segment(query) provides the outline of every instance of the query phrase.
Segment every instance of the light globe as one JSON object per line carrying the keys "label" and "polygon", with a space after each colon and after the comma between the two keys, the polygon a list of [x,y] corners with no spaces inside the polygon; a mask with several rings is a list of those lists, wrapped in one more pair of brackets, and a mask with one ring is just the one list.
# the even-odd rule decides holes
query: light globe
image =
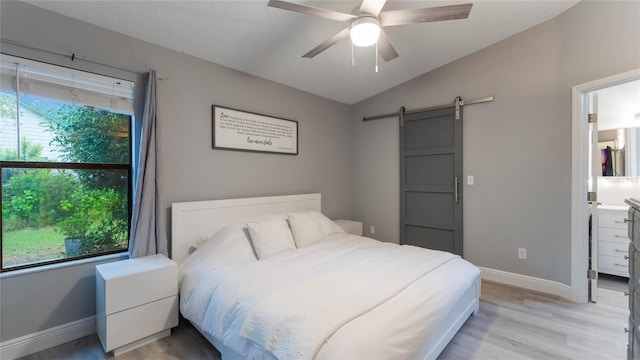
{"label": "light globe", "polygon": [[363,16],[353,21],[351,27],[350,36],[353,44],[357,46],[364,47],[372,45],[376,43],[379,37],[380,33],[380,25],[378,19],[370,16]]}

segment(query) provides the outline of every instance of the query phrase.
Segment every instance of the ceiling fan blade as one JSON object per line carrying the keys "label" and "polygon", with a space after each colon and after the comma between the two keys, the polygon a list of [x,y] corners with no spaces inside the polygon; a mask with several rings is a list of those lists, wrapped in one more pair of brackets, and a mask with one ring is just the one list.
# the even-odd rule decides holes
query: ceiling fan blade
{"label": "ceiling fan blade", "polygon": [[347,14],[335,11],[304,5],[289,2],[285,1],[275,0],[269,0],[268,6],[282,9],[316,16],[323,17],[329,19],[343,22],[347,22],[357,18],[355,15]]}
{"label": "ceiling fan blade", "polygon": [[380,13],[386,2],[386,0],[363,0],[363,1],[359,10],[362,13],[366,13],[377,17]]}
{"label": "ceiling fan blade", "polygon": [[456,5],[417,9],[410,9],[390,11],[381,12],[379,16],[380,20],[381,26],[392,26],[416,23],[440,21],[446,20],[463,19],[468,17],[473,4],[467,4]]}
{"label": "ceiling fan blade", "polygon": [[347,27],[332,37],[322,43],[307,53],[302,56],[308,58],[312,58],[333,45],[339,41],[349,37],[350,33],[350,27]]}
{"label": "ceiling fan blade", "polygon": [[380,34],[377,45],[379,55],[387,62],[396,58],[399,56],[395,49],[393,47],[390,41],[384,32],[385,31],[381,31]]}

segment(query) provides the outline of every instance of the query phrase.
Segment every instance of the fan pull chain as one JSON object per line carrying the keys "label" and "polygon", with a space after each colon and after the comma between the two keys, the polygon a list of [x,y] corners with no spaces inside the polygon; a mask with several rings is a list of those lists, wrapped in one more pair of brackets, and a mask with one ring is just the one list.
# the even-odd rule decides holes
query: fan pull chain
{"label": "fan pull chain", "polygon": [[376,46],[375,63],[375,72],[378,73],[378,43],[376,40]]}
{"label": "fan pull chain", "polygon": [[355,66],[354,55],[354,46],[352,41],[351,46],[351,62],[353,68]]}

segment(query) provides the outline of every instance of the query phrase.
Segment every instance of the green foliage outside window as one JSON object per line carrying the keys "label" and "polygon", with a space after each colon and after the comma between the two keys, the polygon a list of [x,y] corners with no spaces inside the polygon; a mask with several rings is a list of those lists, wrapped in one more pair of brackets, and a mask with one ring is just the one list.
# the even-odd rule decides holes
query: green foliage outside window
{"label": "green foliage outside window", "polygon": [[[55,110],[50,111],[52,120],[45,124],[54,136],[50,144],[57,146],[62,151],[64,160],[68,162],[87,163],[97,163],[101,164],[108,163],[125,164],[129,163],[129,116],[93,108],[64,105]],[[80,180],[90,189],[123,188],[129,179],[115,179],[107,177],[103,171],[85,171],[80,176]]]}
{"label": "green foliage outside window", "polygon": [[10,119],[15,119],[17,113],[16,100],[15,95],[12,96],[6,93],[0,93],[0,117]]}
{"label": "green foliage outside window", "polygon": [[[62,170],[38,169],[17,169],[7,184],[3,185],[2,213],[3,217],[3,230],[7,231],[20,229],[53,226],[64,219],[65,214],[60,207],[60,203],[73,194],[78,184],[74,176]],[[4,169],[6,171],[15,169]]]}
{"label": "green foliage outside window", "polygon": [[78,239],[80,244],[76,254],[70,255],[83,255],[125,248],[127,240],[127,218],[126,193],[112,189],[88,190],[80,185],[69,199],[61,202],[60,207],[67,216],[55,227],[69,239]]}
{"label": "green foliage outside window", "polygon": [[20,144],[20,157],[16,149],[4,149],[0,154],[0,160],[11,161],[37,161],[42,160],[41,154],[43,150],[43,145],[41,144],[35,143],[24,137],[22,137]]}
{"label": "green foliage outside window", "polygon": [[[60,204],[61,208],[70,215],[58,227],[66,237],[82,239],[78,255],[83,255],[125,248],[128,234],[128,222],[127,189],[129,177],[102,170],[84,170],[76,173],[81,185],[69,200]],[[52,120],[47,123],[49,131],[54,135],[51,143],[56,145],[62,151],[64,160],[79,163],[112,163],[127,164],[129,160],[129,116],[93,108],[64,105],[56,109]]]}
{"label": "green foliage outside window", "polygon": [[[7,161],[42,161],[42,146],[24,138],[20,142],[20,159],[14,149],[0,151],[0,160],[5,161],[2,171],[2,232],[52,227],[66,237],[80,242],[77,248],[66,256],[71,257],[101,253],[126,248],[128,239],[128,226],[129,208],[128,199],[129,177],[126,169],[60,169],[11,167]],[[62,162],[88,164],[130,164],[129,116],[81,106],[62,105],[53,109],[40,109],[39,113],[47,117],[41,124],[52,136],[50,145],[55,146],[62,155]],[[15,97],[13,105],[4,94],[0,99],[0,110],[2,117],[15,117]]]}

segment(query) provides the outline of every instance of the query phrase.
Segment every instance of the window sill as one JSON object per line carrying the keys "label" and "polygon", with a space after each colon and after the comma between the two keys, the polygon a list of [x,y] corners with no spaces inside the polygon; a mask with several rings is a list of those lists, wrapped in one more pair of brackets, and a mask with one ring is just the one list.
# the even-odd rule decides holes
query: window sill
{"label": "window sill", "polygon": [[9,278],[11,277],[27,275],[39,272],[54,270],[70,267],[93,263],[96,263],[111,260],[124,260],[130,258],[127,252],[119,253],[106,255],[70,261],[55,264],[39,266],[35,267],[0,273],[0,279]]}

